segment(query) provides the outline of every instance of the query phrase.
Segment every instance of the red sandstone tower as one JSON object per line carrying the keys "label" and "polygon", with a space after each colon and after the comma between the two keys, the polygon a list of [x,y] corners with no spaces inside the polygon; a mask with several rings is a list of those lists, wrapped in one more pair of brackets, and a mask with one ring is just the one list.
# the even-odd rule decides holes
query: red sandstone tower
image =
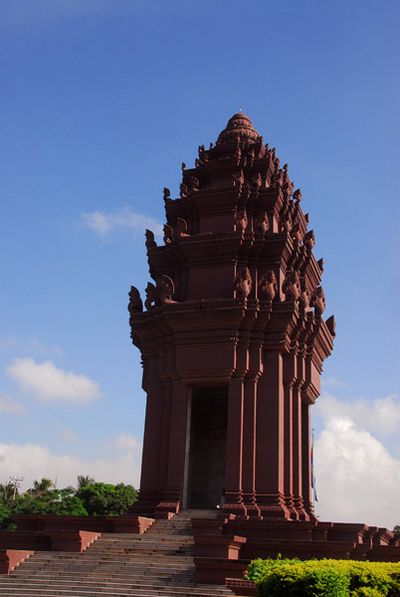
{"label": "red sandstone tower", "polygon": [[171,199],[169,189],[164,189],[166,220],[163,245],[158,247],[150,230],[146,232],[149,267],[154,283],[148,283],[144,308],[137,289],[131,288],[129,308],[132,341],[141,351],[143,363],[143,387],[147,393],[147,402],[140,495],[137,511],[162,514],[189,507],[208,508],[223,504],[225,512],[252,518],[313,520],[311,486],[309,409],[319,395],[322,364],[332,351],[335,328],[334,316],[324,321],[325,298],[321,283],[323,263],[314,257],[315,237],[302,210],[300,189],[295,190],[286,167],[265,143],[246,115],[235,113],[210,149],[200,146],[194,169],[183,165],[179,199]]}

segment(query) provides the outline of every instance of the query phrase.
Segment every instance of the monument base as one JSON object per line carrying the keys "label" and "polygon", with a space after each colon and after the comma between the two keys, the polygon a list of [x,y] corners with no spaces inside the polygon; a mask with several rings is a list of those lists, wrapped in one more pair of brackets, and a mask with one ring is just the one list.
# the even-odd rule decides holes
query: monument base
{"label": "monument base", "polygon": [[197,581],[203,583],[225,583],[226,578],[241,578],[249,562],[256,558],[274,558],[278,557],[306,559],[317,558],[350,559],[376,561],[400,561],[400,539],[395,537],[389,529],[358,523],[344,523],[320,521],[307,521],[256,519],[248,519],[232,515],[214,519],[192,518],[192,525],[195,546],[194,550]]}

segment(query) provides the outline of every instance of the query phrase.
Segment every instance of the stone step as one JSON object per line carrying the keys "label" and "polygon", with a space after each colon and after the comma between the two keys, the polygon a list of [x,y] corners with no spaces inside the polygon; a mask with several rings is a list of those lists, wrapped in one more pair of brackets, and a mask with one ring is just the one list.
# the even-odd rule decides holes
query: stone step
{"label": "stone step", "polygon": [[[174,582],[190,584],[194,584],[194,574],[185,575],[166,573],[168,574],[146,575],[138,575],[133,578],[123,574],[105,574],[101,575],[97,574],[87,575],[88,574],[80,575],[85,581],[104,583],[125,584],[152,583],[150,584],[164,583],[169,581]],[[25,582],[29,580],[36,581],[48,580],[52,581],[56,580],[69,581],[77,577],[77,573],[57,574],[49,574],[40,574],[16,576],[10,576],[7,578],[14,578],[17,583],[17,580]]]}
{"label": "stone step", "polygon": [[15,595],[19,597],[23,597],[33,595],[40,595],[41,597],[58,595],[72,597],[88,597],[111,596],[126,597],[130,596],[135,597],[145,597],[158,596],[169,597],[173,596],[186,597],[214,597],[228,595],[233,594],[222,587],[210,585],[206,588],[188,587],[181,588],[175,586],[171,591],[171,587],[158,588],[126,589],[122,588],[110,589],[97,586],[93,587],[78,587],[78,586],[63,588],[62,586],[44,587],[40,587],[24,584],[20,586],[7,586],[7,583],[0,582],[0,594],[4,597],[7,595]]}
{"label": "stone step", "polygon": [[[206,584],[201,586],[193,581],[187,580],[183,581],[171,577],[163,582],[152,582],[149,580],[143,582],[133,581],[125,578],[125,582],[109,580],[105,581],[94,580],[83,578],[75,578],[74,587],[87,587],[91,588],[95,587],[117,588],[130,588],[162,589],[168,586],[175,586],[181,591],[186,588],[207,588]],[[67,587],[71,586],[71,578],[66,578],[54,579],[46,578],[46,587]],[[14,582],[12,586],[25,586],[28,584],[31,586],[43,586],[43,579],[38,578],[23,579],[23,582]],[[0,579],[0,586],[2,584]]]}
{"label": "stone step", "polygon": [[[94,563],[109,564],[113,565],[126,563],[130,565],[151,566],[157,565],[176,566],[185,566],[193,564],[194,566],[193,557],[189,556],[177,555],[155,557],[149,557],[141,555],[136,557],[88,557],[80,559],[60,558],[55,558],[36,560],[34,555],[29,560],[29,565],[25,566],[27,569],[36,565],[48,565],[50,564],[58,567],[61,565],[74,565],[75,563],[79,563],[79,565],[91,565]],[[28,564],[27,560],[24,564]]]}
{"label": "stone step", "polygon": [[217,515],[216,511],[183,511],[170,520],[156,520],[153,526],[143,535],[105,533],[88,549],[82,554],[66,552],[38,552],[7,577],[0,577],[0,597],[57,597],[227,597],[233,593],[222,585],[204,585],[195,583],[195,569],[193,557],[193,539],[191,525],[191,518],[212,517]]}

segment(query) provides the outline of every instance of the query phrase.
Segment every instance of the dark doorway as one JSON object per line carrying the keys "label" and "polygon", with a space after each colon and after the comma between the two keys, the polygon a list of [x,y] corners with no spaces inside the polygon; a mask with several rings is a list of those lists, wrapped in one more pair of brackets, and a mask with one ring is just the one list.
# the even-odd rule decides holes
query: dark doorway
{"label": "dark doorway", "polygon": [[191,414],[191,424],[188,481],[188,506],[194,508],[214,508],[220,504],[225,485],[226,444],[227,424],[228,387],[193,388]]}

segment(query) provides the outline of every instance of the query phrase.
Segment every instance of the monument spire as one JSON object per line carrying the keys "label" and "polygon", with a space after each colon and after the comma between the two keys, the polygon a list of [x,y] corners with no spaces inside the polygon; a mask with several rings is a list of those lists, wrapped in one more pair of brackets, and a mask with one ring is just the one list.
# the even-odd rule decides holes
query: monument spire
{"label": "monument spire", "polygon": [[322,268],[314,256],[315,237],[301,208],[302,192],[295,189],[286,164],[282,166],[274,148],[267,146],[247,115],[238,112],[231,117],[214,144],[200,146],[193,168],[183,166],[179,198],[173,199],[168,189],[164,189],[166,220],[163,245],[157,246],[150,230],[145,234],[151,278],[146,290],[145,312],[138,292],[131,290],[130,317],[133,343],[141,350],[143,362],[143,386],[148,394],[139,508],[150,513],[175,512],[184,507],[214,507],[224,498],[224,511],[244,517],[313,520],[311,482],[309,406],[318,398],[322,364],[333,348],[334,320],[324,321],[325,297],[321,284]]}

